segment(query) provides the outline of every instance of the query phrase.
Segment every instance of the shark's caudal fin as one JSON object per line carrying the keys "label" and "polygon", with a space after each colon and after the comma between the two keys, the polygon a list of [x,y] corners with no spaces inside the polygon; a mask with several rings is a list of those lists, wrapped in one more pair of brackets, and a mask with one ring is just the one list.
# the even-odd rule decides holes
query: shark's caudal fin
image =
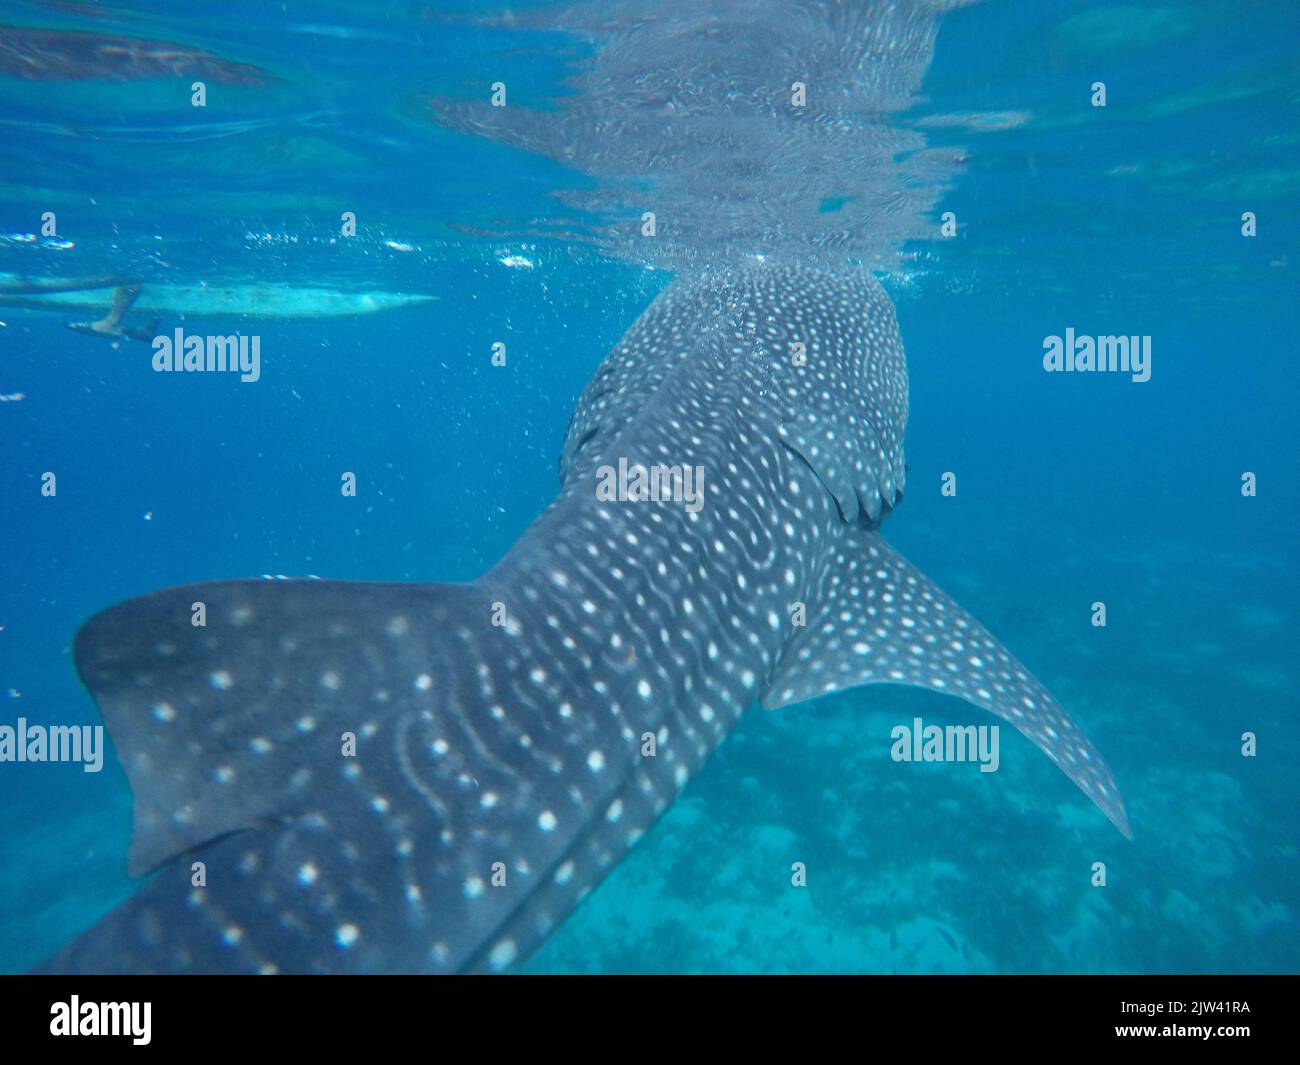
{"label": "shark's caudal fin", "polygon": [[[467,820],[489,787],[510,794],[494,774],[511,775],[510,752],[481,748],[494,739],[481,721],[457,723],[440,710],[465,698],[466,670],[456,663],[502,647],[503,633],[488,626],[490,606],[480,585],[413,585],[313,580],[255,580],[204,583],[163,590],[113,606],[87,621],[74,642],[77,671],[102,712],[135,794],[130,872],[159,871],[134,896],[40,966],[45,972],[409,972],[494,966],[504,955],[489,953],[519,896],[515,890],[467,892],[489,875],[490,854],[534,854],[494,833],[479,840]],[[478,780],[466,772],[459,754],[473,755]]]}
{"label": "shark's caudal fin", "polygon": [[136,807],[129,866],[134,874],[159,870],[133,897],[41,966],[48,972],[398,972],[503,971],[540,940],[630,843],[618,813],[648,806],[644,768],[621,773],[615,746],[597,760],[591,731],[606,718],[588,719],[547,695],[565,670],[562,637],[528,614],[526,592],[500,628],[489,622],[502,593],[486,579],[462,585],[412,585],[314,580],[217,581],[164,590],[113,606],[86,622],[74,643],[77,672],[99,706],[131,783]]}
{"label": "shark's caudal fin", "polygon": [[864,684],[887,683],[913,685],[956,696],[1000,716],[1034,742],[1106,815],[1128,839],[1132,834],[1119,791],[1108,766],[1093,745],[1043,685],[973,618],[872,531],[846,527],[841,548],[830,556],[817,584],[816,612],[787,646],[761,701],[768,710]]}
{"label": "shark's caudal fin", "polygon": [[442,677],[441,663],[434,661],[438,633],[468,594],[469,586],[251,580],[206,583],[164,590],[118,604],[92,617],[77,634],[74,656],[78,673],[99,706],[129,778],[136,803],[129,869],[137,876],[180,854],[235,831],[288,820],[321,802],[338,776],[341,733],[358,733],[400,698],[385,687],[397,678]]}

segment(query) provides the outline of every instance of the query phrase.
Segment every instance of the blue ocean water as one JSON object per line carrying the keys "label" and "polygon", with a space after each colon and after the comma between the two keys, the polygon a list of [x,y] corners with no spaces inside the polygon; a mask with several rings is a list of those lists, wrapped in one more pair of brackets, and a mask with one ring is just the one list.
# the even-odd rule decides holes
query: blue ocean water
{"label": "blue ocean water", "polygon": [[[109,273],[159,284],[273,284],[429,294],[437,301],[370,316],[225,325],[261,335],[260,382],[151,372],[149,345],[69,333],[67,312],[0,305],[0,395],[0,469],[0,722],[98,723],[70,665],[69,641],[85,618],[119,600],[181,582],[265,574],[404,581],[467,581],[496,561],[556,493],[556,459],[574,401],[603,356],[673,275],[737,252],[808,251],[810,216],[839,234],[821,253],[871,264],[896,302],[911,377],[907,499],[883,526],[886,538],[987,626],[1041,678],[1105,754],[1124,793],[1136,839],[1128,843],[1028,741],[1004,729],[1001,769],[893,763],[888,735],[897,722],[978,720],[965,706],[929,692],[875,685],[767,714],[755,707],[663,819],[527,963],[526,972],[1280,972],[1300,967],[1296,691],[1300,689],[1295,337],[1300,189],[1296,14],[1289,4],[989,2],[945,10],[896,50],[918,64],[916,85],[871,73],[859,119],[868,139],[907,132],[860,173],[820,169],[770,174],[772,203],[786,210],[808,181],[816,209],[749,229],[753,186],[663,197],[685,219],[720,204],[717,230],[664,228],[673,252],[640,260],[630,239],[657,190],[716,165],[694,141],[666,163],[640,128],[501,138],[457,108],[507,84],[512,106],[557,113],[599,96],[582,74],[636,17],[671,21],[680,5],[611,4],[596,36],[550,5],[490,6],[210,3],[0,4],[0,273],[47,278]],[[0,970],[24,971],[127,898],[131,789],[112,755],[101,774],[72,765],[0,764]],[[1043,373],[1043,341],[1066,332],[1151,336],[1152,376]],[[171,43],[260,69],[259,79],[156,47],[129,60],[61,32]],[[738,118],[709,136],[739,153],[748,134]],[[358,497],[339,495],[342,470],[358,471]],[[190,106],[194,79],[207,79],[208,106]],[[794,861],[808,866],[808,887],[790,888]],[[340,236],[342,212],[356,212],[358,236]],[[817,93],[818,56],[797,71]],[[40,236],[42,212],[57,215],[57,238]],[[58,474],[58,496],[41,496],[43,472]],[[690,87],[711,99],[708,66]],[[898,209],[859,211],[872,194]],[[699,32],[699,4],[680,11]]]}

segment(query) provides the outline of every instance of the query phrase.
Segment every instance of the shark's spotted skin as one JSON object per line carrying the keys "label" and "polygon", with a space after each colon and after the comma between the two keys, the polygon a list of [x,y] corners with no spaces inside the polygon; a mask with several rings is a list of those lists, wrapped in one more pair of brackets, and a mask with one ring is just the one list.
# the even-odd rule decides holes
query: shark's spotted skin
{"label": "shark's spotted skin", "polygon": [[[872,681],[914,684],[959,696],[1010,721],[1044,750],[1127,835],[1123,806],[1105,763],[1048,692],[980,626],[882,542],[876,528],[902,491],[907,376],[891,304],[867,274],[759,266],[672,285],[614,349],[578,403],[563,452],[561,494],[495,568],[468,586],[373,585],[323,581],[214,583],[164,591],[118,605],[90,620],[76,641],[77,666],[107,720],[136,793],[133,869],[162,868],[137,896],[47,963],[51,970],[269,971],[505,971],[527,956],[651,825],[756,699],[771,707]],[[703,468],[704,506],[597,499],[597,471],[620,461]],[[193,602],[207,604],[207,627],[190,626]],[[801,602],[808,624],[791,624]],[[207,884],[192,885],[201,861]]]}
{"label": "shark's spotted skin", "polygon": [[806,630],[787,645],[778,673],[761,699],[765,708],[774,709],[839,690],[869,683],[893,683],[919,686],[960,697],[1001,717],[1027,736],[1087,794],[1125,835],[1132,839],[1129,823],[1108,767],[1090,741],[1045,688],[989,632],[875,534],[869,532],[830,555],[817,583],[818,613]]}

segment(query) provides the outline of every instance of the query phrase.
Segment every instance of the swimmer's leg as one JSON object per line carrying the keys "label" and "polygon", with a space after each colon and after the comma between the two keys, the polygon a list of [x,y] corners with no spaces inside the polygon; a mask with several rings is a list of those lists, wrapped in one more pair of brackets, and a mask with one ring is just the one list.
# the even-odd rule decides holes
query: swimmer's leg
{"label": "swimmer's leg", "polygon": [[113,301],[109,314],[102,321],[92,324],[92,328],[99,332],[119,333],[121,320],[139,296],[142,286],[136,282],[132,284],[119,286],[114,293]]}
{"label": "swimmer's leg", "polygon": [[123,329],[121,325],[122,319],[140,294],[142,286],[138,283],[131,283],[118,286],[114,291],[112,304],[108,315],[101,320],[89,323],[67,323],[68,327],[76,331],[107,337],[117,337],[125,335],[136,336],[136,331]]}

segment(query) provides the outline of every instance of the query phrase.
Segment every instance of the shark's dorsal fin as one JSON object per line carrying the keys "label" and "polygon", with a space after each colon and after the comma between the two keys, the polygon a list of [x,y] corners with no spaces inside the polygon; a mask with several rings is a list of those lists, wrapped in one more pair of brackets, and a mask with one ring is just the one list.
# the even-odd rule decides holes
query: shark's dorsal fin
{"label": "shark's dorsal fin", "polygon": [[1030,739],[1060,767],[1129,839],[1132,835],[1119,791],[1107,764],[1090,741],[1043,685],[992,636],[985,628],[873,532],[850,528],[820,574],[814,611],[789,642],[761,699],[762,706],[772,709],[865,684],[890,683],[919,686],[961,698],[1002,718]]}

